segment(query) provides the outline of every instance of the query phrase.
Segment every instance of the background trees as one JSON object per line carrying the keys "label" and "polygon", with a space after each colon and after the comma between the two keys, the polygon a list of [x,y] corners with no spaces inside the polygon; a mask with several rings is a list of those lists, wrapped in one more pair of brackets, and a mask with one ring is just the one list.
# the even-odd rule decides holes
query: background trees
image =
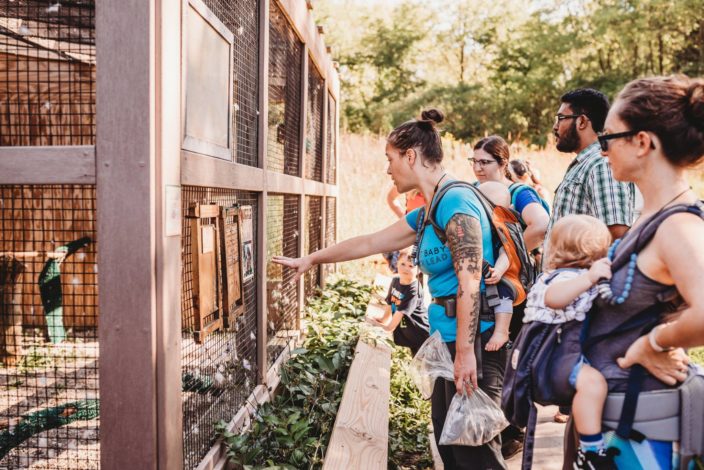
{"label": "background trees", "polygon": [[597,87],[612,97],[628,80],[645,75],[680,73],[696,76],[704,75],[704,0],[571,0],[564,2],[549,0],[496,0],[492,2],[477,0],[320,0],[315,3],[318,20],[326,26],[327,38],[340,65],[343,84],[343,126],[350,131],[385,132],[393,126],[416,115],[423,106],[440,106],[449,115],[445,128],[457,138],[470,140],[489,131],[538,145],[545,144],[559,97],[567,89],[580,86]]}

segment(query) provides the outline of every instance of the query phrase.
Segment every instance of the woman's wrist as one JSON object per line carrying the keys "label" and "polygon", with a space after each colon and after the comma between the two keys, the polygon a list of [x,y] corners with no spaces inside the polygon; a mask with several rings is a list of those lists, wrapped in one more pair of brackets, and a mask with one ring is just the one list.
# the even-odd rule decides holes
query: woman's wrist
{"label": "woman's wrist", "polygon": [[664,325],[661,324],[652,329],[648,335],[648,341],[650,346],[654,351],[659,353],[673,350],[675,348],[671,346],[667,347],[664,347],[660,345],[657,340],[657,335],[660,330]]}

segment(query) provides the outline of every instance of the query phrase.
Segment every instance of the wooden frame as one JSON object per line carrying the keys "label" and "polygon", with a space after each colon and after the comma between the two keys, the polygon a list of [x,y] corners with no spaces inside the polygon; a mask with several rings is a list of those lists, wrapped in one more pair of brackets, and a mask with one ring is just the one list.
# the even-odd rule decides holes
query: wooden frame
{"label": "wooden frame", "polygon": [[232,207],[221,207],[219,217],[221,252],[220,258],[221,262],[220,269],[222,281],[222,310],[223,328],[228,329],[237,317],[245,312],[242,297],[242,288],[243,282],[241,274],[240,232],[239,217],[239,206]]}
{"label": "wooden frame", "polygon": [[[222,266],[221,255],[221,245],[220,206],[209,204],[196,204],[189,208],[187,217],[191,219],[191,239],[193,243],[192,257],[193,273],[193,299],[195,314],[195,324],[194,339],[197,343],[201,343],[207,335],[223,327],[224,305],[220,297],[221,273]],[[214,219],[216,223],[205,223],[202,219]]]}
{"label": "wooden frame", "polygon": [[[185,57],[183,69],[183,145],[183,149],[229,161],[233,161],[233,152],[236,147],[234,140],[235,133],[232,125],[233,107],[232,102],[236,92],[233,88],[233,58],[232,49],[234,45],[234,35],[201,0],[185,0],[184,4],[183,21],[184,25],[183,42],[183,49]],[[189,52],[194,45],[189,39],[188,27],[191,23],[192,13],[196,14],[203,19],[205,28],[209,27],[223,39],[227,44],[228,67],[226,81],[227,90],[226,109],[227,121],[225,125],[226,129],[225,146],[203,139],[198,136],[193,136],[188,134],[189,124],[189,98],[188,94],[190,79],[188,71],[190,67]],[[212,127],[212,123],[207,123],[206,127]]]}
{"label": "wooden frame", "polygon": [[36,146],[34,147],[0,147],[0,184],[96,184],[95,146]]}

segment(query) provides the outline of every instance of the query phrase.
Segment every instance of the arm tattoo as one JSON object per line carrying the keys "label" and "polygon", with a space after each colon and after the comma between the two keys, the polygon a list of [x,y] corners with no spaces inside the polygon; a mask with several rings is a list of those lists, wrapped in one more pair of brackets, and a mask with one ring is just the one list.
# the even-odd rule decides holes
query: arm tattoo
{"label": "arm tattoo", "polygon": [[[473,279],[481,279],[483,254],[482,249],[482,235],[481,226],[478,220],[466,214],[455,214],[446,226],[446,234],[455,270],[458,275],[465,270]],[[458,308],[462,298],[469,293],[473,306],[469,320],[469,342],[473,345],[478,323],[481,299],[479,289],[475,292],[465,293],[461,283],[458,284],[457,298]]]}

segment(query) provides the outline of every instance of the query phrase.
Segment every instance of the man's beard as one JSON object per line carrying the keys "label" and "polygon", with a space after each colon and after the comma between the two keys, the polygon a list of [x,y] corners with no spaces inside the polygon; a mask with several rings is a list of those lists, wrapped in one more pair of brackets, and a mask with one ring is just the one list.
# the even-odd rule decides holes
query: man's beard
{"label": "man's beard", "polygon": [[576,129],[576,123],[573,119],[572,125],[568,129],[564,135],[558,139],[556,147],[558,151],[566,153],[575,152],[579,147],[580,141],[579,136]]}

